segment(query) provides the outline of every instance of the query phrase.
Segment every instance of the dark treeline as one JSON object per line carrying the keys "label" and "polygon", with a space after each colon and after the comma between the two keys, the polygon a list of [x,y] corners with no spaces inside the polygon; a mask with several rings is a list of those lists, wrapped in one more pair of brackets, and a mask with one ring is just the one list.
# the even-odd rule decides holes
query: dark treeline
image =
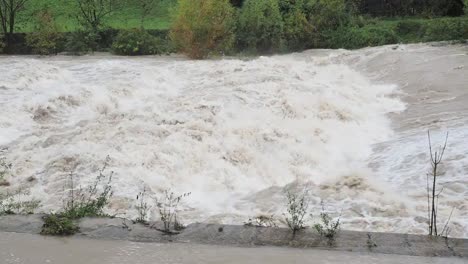
{"label": "dark treeline", "polygon": [[[347,0],[348,7],[354,9],[362,14],[368,14],[374,16],[384,16],[388,17],[401,16],[416,16],[420,15],[429,16],[460,16],[464,14],[464,4],[463,0]],[[245,0],[231,0],[232,5],[240,8]],[[297,0],[290,0],[291,4]]]}

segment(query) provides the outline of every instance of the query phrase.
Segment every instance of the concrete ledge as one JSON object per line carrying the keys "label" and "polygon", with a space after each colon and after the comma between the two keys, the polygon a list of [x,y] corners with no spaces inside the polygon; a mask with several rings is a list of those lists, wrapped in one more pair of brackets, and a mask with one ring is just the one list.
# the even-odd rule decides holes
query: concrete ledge
{"label": "concrete ledge", "polygon": [[[206,224],[199,223],[190,225],[178,234],[169,235],[156,229],[161,223],[154,222],[149,225],[135,224],[127,219],[117,218],[85,218],[78,221],[80,233],[76,235],[95,239],[118,240],[126,240],[140,242],[154,242],[163,243],[172,242],[238,246],[242,247],[263,246],[271,246],[305,248],[312,248],[343,251],[366,252],[418,256],[430,256],[459,257],[468,258],[468,240],[437,237],[432,238],[428,236],[387,233],[374,233],[347,231],[341,231],[333,242],[321,237],[317,233],[310,229],[298,232],[294,237],[289,229],[283,228],[272,228],[245,226]],[[42,219],[43,215],[33,215],[21,216],[11,215],[0,217],[0,232],[10,232],[39,234],[43,223]]]}

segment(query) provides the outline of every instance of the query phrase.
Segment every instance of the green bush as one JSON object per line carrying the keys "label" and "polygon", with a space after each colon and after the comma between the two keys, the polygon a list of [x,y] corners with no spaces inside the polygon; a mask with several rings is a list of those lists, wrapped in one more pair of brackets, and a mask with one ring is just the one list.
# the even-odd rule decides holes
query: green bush
{"label": "green bush", "polygon": [[52,214],[44,216],[43,219],[44,223],[41,232],[42,235],[65,236],[72,235],[78,232],[79,228],[75,222],[71,219],[62,215]]}
{"label": "green bush", "polygon": [[235,37],[234,33],[235,21],[235,10],[228,0],[179,0],[175,13],[175,16],[170,35],[177,49],[191,58],[196,59],[206,58],[211,53],[222,53],[231,50]]}
{"label": "green bush", "polygon": [[396,31],[398,35],[421,35],[421,31],[423,31],[423,25],[419,21],[411,20],[404,20],[397,23],[396,27]]}
{"label": "green bush", "polygon": [[6,45],[4,41],[4,38],[1,34],[0,36],[0,53],[3,53],[3,51]]}
{"label": "green bush", "polygon": [[285,44],[288,50],[292,50],[293,51],[306,49],[312,47],[314,43],[315,37],[314,27],[310,21],[309,21],[305,12],[306,10],[305,0],[280,0],[279,3],[280,10],[283,18],[284,24],[284,29],[283,33]]}
{"label": "green bush", "polygon": [[426,22],[425,29],[425,33],[422,41],[433,41],[456,40],[461,40],[468,39],[468,19],[464,18],[465,19],[449,18],[442,18],[444,19],[439,19]]}
{"label": "green bush", "polygon": [[37,25],[32,33],[27,34],[26,39],[27,45],[32,48],[33,53],[44,55],[56,54],[58,51],[58,43],[61,37],[61,35],[55,22],[52,14],[47,10],[46,10],[39,13],[37,17]]}
{"label": "green bush", "polygon": [[319,32],[322,32],[330,30],[335,30],[341,27],[348,25],[352,16],[349,11],[346,4],[346,0],[308,0],[306,7],[306,11],[309,17],[313,24]]}
{"label": "green bush", "polygon": [[87,53],[96,51],[98,48],[98,43],[100,39],[99,33],[91,30],[78,30],[71,33],[67,38],[65,46],[65,51],[73,55],[82,55]]}
{"label": "green bush", "polygon": [[377,46],[390,44],[394,44],[399,42],[399,38],[393,30],[388,28],[377,26],[366,26],[362,28],[354,27],[343,27],[336,30],[327,32],[324,34],[325,38],[325,46],[332,48],[337,48],[354,49],[371,46]]}
{"label": "green bush", "polygon": [[238,36],[238,42],[241,47],[253,52],[274,52],[279,50],[282,46],[283,32],[283,22],[279,7],[278,0],[246,0],[243,5],[239,19]]}
{"label": "green bush", "polygon": [[122,55],[128,55],[132,56],[141,55],[153,55],[160,54],[164,53],[167,48],[165,48],[162,40],[158,38],[153,36],[143,29],[133,29],[129,30],[125,30],[120,32],[115,39],[112,45],[112,50],[115,54]]}

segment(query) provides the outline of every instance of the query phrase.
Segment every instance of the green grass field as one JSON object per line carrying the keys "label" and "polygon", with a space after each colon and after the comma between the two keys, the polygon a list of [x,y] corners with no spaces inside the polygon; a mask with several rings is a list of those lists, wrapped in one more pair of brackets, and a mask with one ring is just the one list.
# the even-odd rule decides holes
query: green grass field
{"label": "green grass field", "polygon": [[[29,32],[33,31],[35,22],[34,17],[37,12],[46,8],[52,12],[61,31],[73,31],[80,27],[76,18],[76,14],[78,11],[76,3],[74,0],[30,0],[27,4],[27,9],[19,14],[19,24],[16,32]],[[134,4],[129,1],[122,1],[125,2],[121,8],[109,16],[105,21],[105,25],[117,29],[126,29],[140,27],[140,10],[137,5]],[[170,10],[175,0],[160,0],[150,15],[146,19],[144,25],[145,29],[167,29],[170,25]]]}

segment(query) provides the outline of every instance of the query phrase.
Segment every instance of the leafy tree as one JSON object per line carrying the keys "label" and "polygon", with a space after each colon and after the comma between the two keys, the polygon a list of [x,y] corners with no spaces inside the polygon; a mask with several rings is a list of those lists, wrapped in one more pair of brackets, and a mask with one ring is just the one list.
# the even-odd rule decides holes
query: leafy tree
{"label": "leafy tree", "polygon": [[186,54],[191,58],[196,59],[201,59],[207,57],[210,53],[217,52],[225,52],[230,50],[234,41],[235,11],[228,0],[179,0],[175,14],[175,18],[171,30],[170,36],[177,48],[182,52]]}
{"label": "leafy tree", "polygon": [[346,4],[345,0],[309,0],[307,4],[307,12],[309,20],[312,22],[318,32],[322,32],[328,30],[334,30],[340,27],[344,26],[348,24],[350,19],[350,14]]}
{"label": "leafy tree", "polygon": [[42,55],[57,54],[57,45],[59,40],[61,36],[59,32],[58,27],[53,18],[53,16],[49,10],[44,10],[37,15],[37,21],[35,29],[33,33],[28,34],[26,38],[27,44],[33,48],[33,52]]}
{"label": "leafy tree", "polygon": [[306,10],[306,0],[280,0],[279,3],[280,10],[283,18],[284,24],[284,38],[288,49],[293,50],[299,50],[312,47],[314,40],[314,28],[311,22],[309,21],[305,12]]}
{"label": "leafy tree", "polygon": [[117,9],[119,5],[119,0],[75,0],[78,6],[79,11],[77,15],[78,21],[85,27],[97,33],[103,25],[103,20]]}
{"label": "leafy tree", "polygon": [[279,6],[278,0],[246,0],[242,7],[239,19],[238,38],[240,45],[251,51],[272,52],[279,50],[281,48],[283,31],[283,22]]}
{"label": "leafy tree", "polygon": [[18,13],[24,10],[29,0],[0,0],[0,19],[1,29],[3,33],[6,38],[6,45],[7,49],[11,48],[13,35],[16,26]]}

